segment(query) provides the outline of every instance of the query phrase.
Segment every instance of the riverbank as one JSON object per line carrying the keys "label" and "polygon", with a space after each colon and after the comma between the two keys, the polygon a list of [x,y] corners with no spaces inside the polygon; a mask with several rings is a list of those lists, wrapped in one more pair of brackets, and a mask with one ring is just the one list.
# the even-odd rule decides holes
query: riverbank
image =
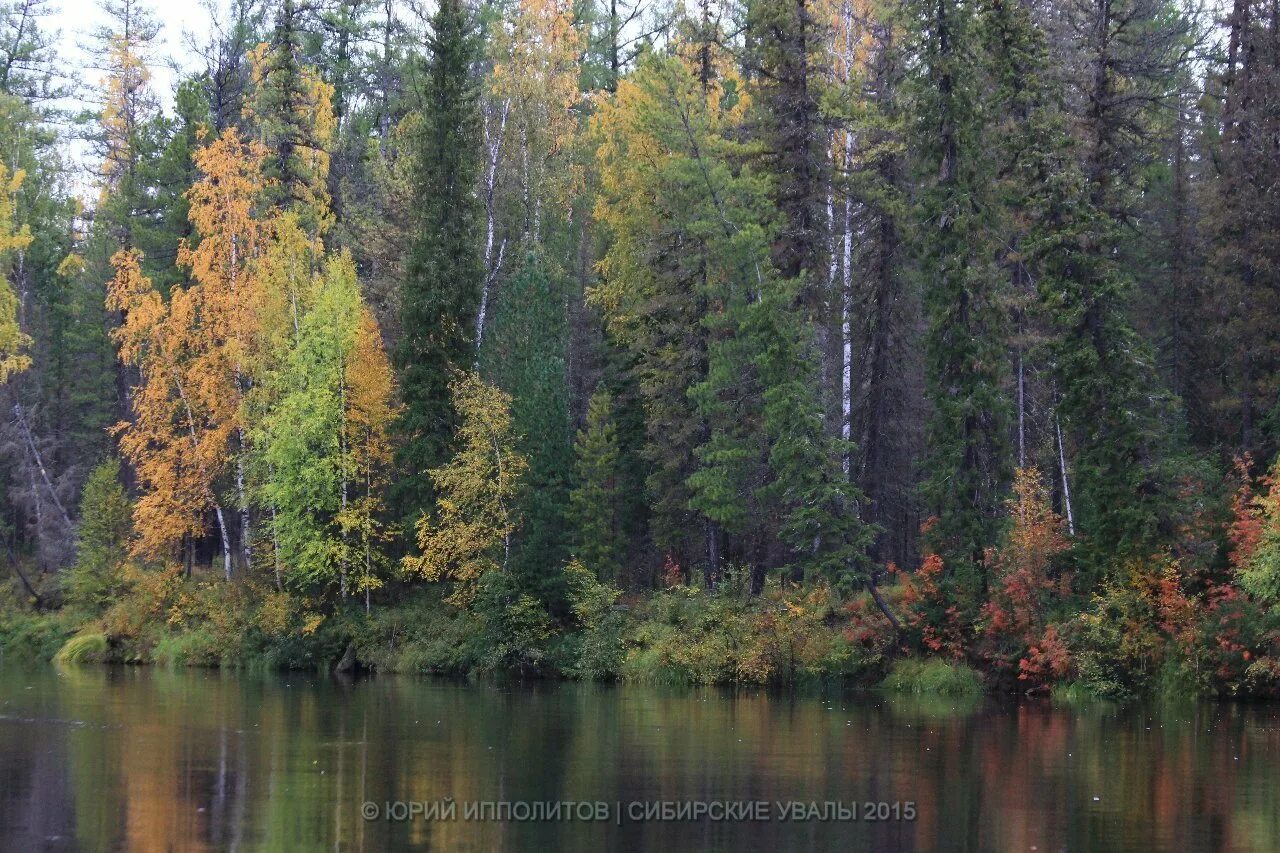
{"label": "riverbank", "polygon": [[467,608],[449,603],[441,586],[407,587],[368,609],[354,598],[340,605],[314,601],[261,582],[185,578],[177,572],[136,571],[124,578],[113,601],[95,614],[69,606],[38,611],[10,598],[0,605],[0,658],[309,671],[351,670],[465,676],[505,676],[668,684],[799,686],[824,683],[861,687],[881,685],[900,692],[1040,692],[1124,699],[1152,695],[1276,698],[1280,672],[1275,650],[1280,634],[1277,615],[1222,593],[1184,605],[1172,621],[1168,590],[1145,577],[1084,600],[1031,636],[1007,616],[988,612],[983,620],[964,624],[952,610],[933,616],[928,570],[883,587],[887,607],[901,617],[898,631],[867,594],[842,597],[825,585],[793,586],[772,582],[759,597],[731,581],[712,592],[680,584],[644,595],[625,595],[572,565],[566,571],[567,606],[557,614],[494,577]]}

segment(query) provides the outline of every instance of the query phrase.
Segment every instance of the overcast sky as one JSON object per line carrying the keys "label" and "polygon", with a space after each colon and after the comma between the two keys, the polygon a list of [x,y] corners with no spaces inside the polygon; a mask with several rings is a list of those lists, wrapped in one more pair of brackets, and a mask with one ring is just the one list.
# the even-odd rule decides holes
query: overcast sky
{"label": "overcast sky", "polygon": [[[171,109],[175,81],[174,64],[185,71],[193,70],[195,63],[185,33],[193,34],[202,42],[209,33],[209,13],[199,0],[151,0],[147,3],[161,28],[150,67],[153,88],[165,110]],[[74,111],[90,105],[87,99],[102,80],[101,61],[88,53],[92,31],[109,22],[101,10],[100,0],[56,0],[50,5],[57,10],[44,25],[58,32],[58,53],[62,72],[68,75],[82,96],[65,105]],[[88,147],[78,141],[68,140],[66,152],[75,165],[82,168],[77,194],[89,194],[94,164],[88,162]]]}
{"label": "overcast sky", "polygon": [[[167,64],[175,60],[186,69],[192,65],[192,58],[186,47],[184,31],[203,37],[209,32],[209,14],[202,4],[195,0],[157,0],[147,4],[161,27],[155,59],[152,69],[156,91],[167,105],[170,101],[174,78]],[[52,18],[52,26],[60,30],[60,54],[66,66],[73,72],[80,70],[83,76],[77,76],[77,83],[97,84],[100,71],[81,71],[98,63],[83,50],[89,41],[89,33],[108,22],[98,0],[54,0],[52,5],[59,10]]]}

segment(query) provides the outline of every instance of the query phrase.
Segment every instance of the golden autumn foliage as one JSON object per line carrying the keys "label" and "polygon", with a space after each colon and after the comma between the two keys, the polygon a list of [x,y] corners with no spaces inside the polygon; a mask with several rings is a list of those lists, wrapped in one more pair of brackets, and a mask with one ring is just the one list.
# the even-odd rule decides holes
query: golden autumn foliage
{"label": "golden autumn foliage", "polygon": [[389,432],[399,412],[394,402],[394,378],[390,361],[382,344],[381,333],[369,309],[362,307],[351,352],[344,372],[345,400],[343,438],[349,477],[353,483],[352,496],[338,516],[338,525],[350,543],[348,561],[357,568],[354,589],[365,594],[382,586],[383,549],[391,534],[380,521],[384,508],[383,494],[390,481],[390,465],[394,454]]}
{"label": "golden autumn foliage", "polygon": [[[7,381],[10,376],[26,369],[30,364],[30,359],[25,350],[31,340],[20,328],[18,318],[18,299],[6,277],[0,277],[0,382]],[[14,196],[22,185],[25,175],[20,169],[11,175],[6,167],[0,163],[0,259],[6,258],[10,253],[23,251],[31,244],[32,236],[27,226],[18,227],[15,221],[15,209]]]}
{"label": "golden autumn foliage", "polygon": [[511,537],[517,527],[516,509],[527,462],[517,451],[510,413],[510,397],[500,389],[483,381],[476,373],[458,373],[449,387],[461,421],[458,433],[459,451],[447,464],[430,472],[438,496],[434,516],[423,515],[415,526],[421,556],[406,557],[404,564],[406,571],[433,581],[449,579],[456,583],[450,601],[463,607],[473,601],[477,585],[485,573],[504,570]]}
{"label": "golden autumn foliage", "polygon": [[1042,476],[1036,468],[1028,467],[1015,471],[1013,494],[1006,503],[1012,524],[1003,543],[988,559],[988,569],[991,575],[989,597],[982,610],[985,621],[984,652],[995,668],[1011,672],[1016,660],[1020,679],[1040,681],[1047,677],[1060,677],[1069,663],[1055,626],[1046,624],[1049,608],[1070,593],[1070,576],[1056,569],[1055,560],[1070,547],[1065,531],[1065,522],[1052,508]]}
{"label": "golden autumn foliage", "polygon": [[195,155],[202,177],[188,192],[190,219],[200,238],[194,247],[185,243],[179,247],[179,263],[191,270],[192,285],[174,288],[167,304],[140,270],[141,254],[129,249],[113,257],[115,275],[108,287],[108,307],[123,312],[124,322],[114,333],[122,360],[139,368],[142,382],[132,393],[133,421],[117,424],[121,449],[136,470],[142,490],[135,507],[136,551],[153,558],[167,557],[180,542],[203,533],[208,512],[217,514],[224,547],[228,552],[226,523],[215,487],[236,451],[243,451],[242,403],[251,373],[260,290],[250,273],[252,261],[262,250],[269,231],[253,210],[265,184],[260,172],[264,152],[259,145],[243,142],[232,128]]}
{"label": "golden autumn foliage", "polygon": [[136,40],[122,34],[115,34],[109,38],[107,61],[108,72],[104,80],[105,98],[100,120],[106,150],[101,168],[102,178],[101,192],[104,200],[120,190],[123,183],[131,178],[131,171],[139,153],[135,149],[145,106],[143,102],[151,75],[139,51]]}
{"label": "golden autumn foliage", "polygon": [[1007,501],[1012,525],[1004,543],[989,561],[992,575],[992,597],[986,606],[986,615],[991,619],[990,630],[1025,634],[1042,629],[1046,596],[1065,595],[1069,590],[1069,578],[1052,573],[1054,558],[1069,548],[1064,521],[1052,508],[1040,472],[1034,468],[1021,468],[1015,474],[1012,497]]}
{"label": "golden autumn foliage", "polygon": [[194,347],[194,308],[189,293],[176,288],[168,306],[140,270],[140,252],[126,249],[112,258],[115,275],[108,286],[107,307],[123,312],[124,323],[113,332],[122,361],[138,368],[142,382],[130,394],[134,419],[116,424],[121,451],[133,466],[141,491],[134,505],[135,551],[143,556],[168,558],[178,543],[203,533],[206,513],[216,504],[212,484],[225,457],[226,428],[217,429],[195,402],[190,369]]}
{"label": "golden autumn foliage", "polygon": [[309,308],[316,287],[315,280],[323,253],[323,243],[318,239],[311,239],[305,232],[296,213],[286,212],[274,219],[271,238],[254,266],[253,274],[261,293],[255,330],[259,337],[257,346],[264,355],[264,364],[260,367],[270,370],[273,364],[281,361],[289,349],[297,344],[302,320]]}
{"label": "golden autumn foliage", "polygon": [[190,270],[192,279],[207,291],[203,298],[210,311],[208,332],[223,342],[235,341],[242,350],[251,336],[258,300],[257,289],[247,272],[253,261],[260,256],[271,233],[270,225],[257,216],[256,208],[269,181],[263,177],[263,164],[268,152],[260,143],[244,140],[233,127],[193,155],[202,177],[185,194],[190,205],[189,218],[199,237],[195,247],[186,242],[179,248],[178,263]]}
{"label": "golden autumn foliage", "polygon": [[257,500],[270,508],[272,542],[279,579],[311,590],[333,588],[345,596],[354,590],[366,592],[380,585],[387,535],[381,523],[383,489],[388,482],[391,451],[389,428],[396,415],[393,376],[377,327],[361,299],[354,264],[348,252],[328,256],[321,274],[310,281],[305,311],[289,345],[271,356],[275,362],[256,391],[255,408],[261,411],[254,436],[255,469],[258,475]]}
{"label": "golden autumn foliage", "polygon": [[713,146],[724,145],[749,114],[752,99],[743,91],[741,78],[730,68],[722,69],[723,75],[703,88],[687,59],[648,59],[636,73],[620,81],[613,97],[600,103],[590,126],[598,144],[596,151],[600,186],[593,213],[611,237],[610,246],[598,263],[601,281],[588,292],[588,299],[603,312],[610,331],[627,341],[633,338],[646,306],[661,286],[651,261],[661,255],[660,245],[679,227],[691,230],[700,223],[687,221],[700,214],[690,196],[707,196],[704,166]]}
{"label": "golden autumn foliage", "polygon": [[584,47],[582,34],[575,24],[574,4],[565,0],[520,0],[510,18],[496,29],[491,47],[494,65],[489,84],[493,98],[500,103],[498,123],[507,126],[518,150],[511,153],[522,173],[520,177],[526,202],[535,209],[526,212],[535,225],[539,215],[538,207],[543,201],[563,209],[569,204],[574,187],[581,178],[579,171],[559,162],[572,150],[578,126],[576,111],[582,99],[579,83],[579,61]]}

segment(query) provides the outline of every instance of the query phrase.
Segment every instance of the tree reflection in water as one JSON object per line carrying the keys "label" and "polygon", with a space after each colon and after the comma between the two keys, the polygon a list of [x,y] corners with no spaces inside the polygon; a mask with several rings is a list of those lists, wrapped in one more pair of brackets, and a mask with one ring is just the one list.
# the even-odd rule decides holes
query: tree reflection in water
{"label": "tree reflection in water", "polygon": [[[551,684],[508,686],[387,677],[351,682],[306,676],[87,667],[3,672],[0,685],[0,849],[257,850],[538,849],[721,850],[856,849],[957,850],[1280,850],[1280,706],[1210,703],[1173,707],[1056,707],[1048,701],[1009,703],[871,694],[782,695],[763,692]],[[482,821],[463,821],[463,802],[497,800],[622,802],[622,823]],[[637,822],[626,819],[627,802],[768,800],[773,819],[767,822]],[[780,822],[776,801],[915,802],[914,821]],[[359,810],[364,801],[434,801],[451,796],[458,803],[455,821],[366,821]]]}

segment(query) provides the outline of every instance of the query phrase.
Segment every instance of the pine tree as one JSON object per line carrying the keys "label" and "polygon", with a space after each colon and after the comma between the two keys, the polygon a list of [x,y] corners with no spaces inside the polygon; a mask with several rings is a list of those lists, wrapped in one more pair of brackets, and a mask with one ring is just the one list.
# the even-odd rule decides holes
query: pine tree
{"label": "pine tree", "polygon": [[[810,358],[815,346],[800,295],[805,276],[788,280],[775,268],[770,256],[776,234],[786,226],[771,205],[768,178],[749,167],[755,150],[739,141],[738,132],[749,105],[737,77],[718,66],[711,80],[699,77],[696,51],[691,58],[646,59],[597,117],[604,191],[596,209],[613,238],[602,265],[605,280],[593,295],[620,341],[632,349],[647,422],[646,455],[657,467],[648,480],[654,514],[668,529],[659,528],[659,543],[678,543],[701,520],[704,583],[715,585],[727,560],[753,566],[753,589],[760,591],[767,571],[785,564],[798,580],[809,570],[835,578],[856,575],[868,542],[857,512],[861,496],[839,467],[846,445],[829,437],[823,426],[820,393]],[[779,540],[788,547],[782,552],[768,545]]]}
{"label": "pine tree", "polygon": [[195,162],[196,151],[204,144],[202,133],[212,120],[197,79],[180,83],[174,96],[174,116],[160,119],[156,131],[166,139],[156,152],[138,163],[139,181],[149,190],[151,215],[134,228],[133,242],[144,257],[144,271],[165,295],[173,285],[183,281],[184,274],[177,264],[177,249],[181,242],[195,237],[189,217],[190,206],[184,194],[199,178]]}
{"label": "pine tree", "polygon": [[844,464],[866,495],[863,518],[881,526],[881,534],[871,548],[872,559],[906,566],[916,561],[915,541],[920,511],[917,465],[923,454],[924,395],[919,296],[904,243],[910,222],[908,161],[904,134],[908,127],[903,81],[907,48],[902,39],[904,28],[895,4],[845,0],[832,6],[831,84],[823,100],[824,115],[833,125],[827,216],[833,230],[827,275],[832,284],[830,324],[839,324],[839,354],[828,347],[826,372],[839,377],[839,392],[828,394],[831,410],[839,412],[835,431],[857,447]]}
{"label": "pine tree", "polygon": [[471,363],[474,357],[470,344],[478,303],[482,273],[477,235],[478,208],[474,190],[478,173],[479,129],[478,92],[471,70],[478,54],[474,25],[462,0],[442,0],[433,19],[422,97],[423,108],[414,125],[414,167],[411,208],[414,216],[413,242],[408,251],[400,300],[401,335],[396,352],[404,410],[400,424],[403,440],[400,451],[399,505],[407,520],[414,518],[433,502],[429,471],[446,461],[456,417],[447,393],[450,371]]}
{"label": "pine tree", "polygon": [[68,94],[68,87],[60,81],[54,71],[58,58],[57,28],[46,25],[46,21],[60,10],[48,0],[17,0],[0,9],[0,92],[18,98],[27,108],[43,108],[45,104]]}
{"label": "pine tree", "polygon": [[[0,469],[11,547],[20,554],[29,548],[42,570],[57,570],[74,558],[73,500],[92,466],[108,451],[106,427],[118,417],[112,385],[114,361],[109,343],[107,316],[101,300],[103,279],[82,275],[75,215],[78,201],[70,196],[65,162],[53,122],[53,106],[39,93],[49,91],[40,86],[21,90],[22,97],[0,92],[0,138],[4,143],[0,238],[0,372],[8,376],[4,388],[6,417],[0,425],[0,446],[6,449]],[[41,42],[39,5],[23,3],[14,10],[25,16],[23,31],[6,30],[7,48],[20,52],[23,38]],[[52,74],[53,57],[37,49],[12,70],[19,77]]]}

